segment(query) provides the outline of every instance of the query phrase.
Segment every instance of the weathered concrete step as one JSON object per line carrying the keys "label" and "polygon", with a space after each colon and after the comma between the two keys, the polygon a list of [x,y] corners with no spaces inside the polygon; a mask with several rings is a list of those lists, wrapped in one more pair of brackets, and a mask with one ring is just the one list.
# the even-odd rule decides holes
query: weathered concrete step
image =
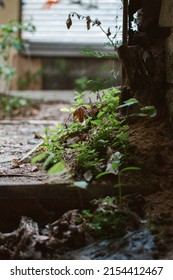
{"label": "weathered concrete step", "polygon": [[[50,222],[59,217],[64,213],[70,210],[75,209],[87,209],[91,206],[90,204],[91,200],[100,198],[108,196],[115,196],[119,197],[119,189],[112,186],[108,184],[91,184],[85,189],[80,188],[76,187],[72,184],[32,184],[28,185],[10,184],[4,184],[6,185],[0,183],[0,230],[3,231],[14,229],[19,223],[21,216],[26,216],[30,217],[35,220],[41,224],[44,224],[45,220]],[[145,186],[122,186],[121,191],[123,195],[138,193],[144,194],[144,195],[158,191],[156,188],[148,188]]]}

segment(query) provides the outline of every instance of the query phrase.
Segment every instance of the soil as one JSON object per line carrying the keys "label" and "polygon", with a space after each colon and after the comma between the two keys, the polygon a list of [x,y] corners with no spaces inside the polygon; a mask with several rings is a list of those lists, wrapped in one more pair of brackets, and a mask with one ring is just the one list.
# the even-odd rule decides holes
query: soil
{"label": "soil", "polygon": [[[122,179],[125,184],[135,185],[136,187],[145,186],[146,189],[154,189],[153,193],[145,196],[144,211],[145,217],[149,222],[149,227],[154,234],[157,234],[161,247],[161,251],[171,251],[163,257],[170,259],[173,259],[173,251],[172,247],[173,237],[173,189],[173,159],[172,155],[173,149],[173,132],[167,116],[164,117],[151,119],[138,121],[137,123],[130,125],[130,135],[129,140],[131,147],[129,160],[129,164],[140,167],[142,169],[136,172],[126,174]],[[139,213],[139,208],[140,202],[135,205],[131,203],[131,209]],[[166,247],[165,249],[164,242],[166,242]]]}
{"label": "soil", "polygon": [[[134,123],[129,123],[130,130],[129,143],[129,153],[128,164],[131,166],[137,166],[141,168],[140,171],[129,171],[123,174],[122,180],[122,184],[129,186],[135,186],[136,190],[136,194],[127,199],[127,203],[130,211],[139,217],[139,218],[151,232],[155,236],[158,250],[159,250],[158,259],[173,259],[173,190],[173,159],[172,155],[173,149],[173,140],[172,129],[167,117],[140,119]],[[34,183],[44,182],[49,179],[46,173],[39,170],[39,166],[34,168],[28,161],[19,166],[12,161],[13,158],[20,158],[38,143],[38,131],[43,131],[46,126],[39,123],[36,125],[24,123],[23,120],[36,120],[59,121],[64,122],[67,118],[67,114],[61,112],[59,109],[63,107],[70,107],[70,104],[50,103],[52,104],[39,103],[36,108],[19,109],[13,112],[12,115],[4,115],[3,119],[10,122],[17,120],[19,124],[0,124],[0,131],[4,133],[4,137],[1,138],[1,159],[4,155],[5,161],[1,160],[0,176],[1,184],[7,184],[11,183],[24,184],[27,182]],[[20,139],[16,137],[16,141],[14,136],[23,130],[23,134],[19,133]],[[82,252],[77,251],[77,255],[80,259]],[[141,195],[140,189],[141,185],[144,191]],[[52,127],[53,123],[49,123],[48,127]],[[17,150],[15,155],[14,148]],[[10,153],[13,148],[13,154]],[[33,178],[30,174],[34,174]],[[46,223],[46,215],[45,217],[45,225]]]}

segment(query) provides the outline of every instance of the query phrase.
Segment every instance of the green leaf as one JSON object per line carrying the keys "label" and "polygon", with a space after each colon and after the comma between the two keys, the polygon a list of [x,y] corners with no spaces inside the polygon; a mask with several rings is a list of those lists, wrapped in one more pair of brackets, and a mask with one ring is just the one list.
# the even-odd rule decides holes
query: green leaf
{"label": "green leaf", "polygon": [[138,101],[134,98],[132,98],[124,102],[124,104],[118,106],[118,108],[121,108],[130,106],[138,103]]}
{"label": "green leaf", "polygon": [[25,106],[28,105],[28,100],[26,99],[19,99],[19,103],[21,106]]}
{"label": "green leaf", "polygon": [[147,112],[148,113],[150,117],[156,117],[157,115],[157,111],[155,107],[153,106],[146,106],[142,108],[141,109],[142,112]]}
{"label": "green leaf", "polygon": [[98,179],[104,176],[109,175],[115,175],[116,177],[116,174],[114,172],[110,171],[104,171],[106,172],[99,173],[96,177],[96,179]]}
{"label": "green leaf", "polygon": [[142,111],[155,111],[156,110],[154,106],[144,106],[146,107],[142,107],[141,110]]}
{"label": "green leaf", "polygon": [[120,172],[121,173],[125,171],[137,171],[142,169],[138,167],[130,166],[132,167],[127,167],[122,169]]}
{"label": "green leaf", "polygon": [[145,113],[136,113],[128,115],[130,116],[133,117],[131,116],[142,117],[146,117],[148,115]]}
{"label": "green leaf", "polygon": [[66,108],[61,108],[60,111],[63,112],[70,112],[70,109]]}
{"label": "green leaf", "polygon": [[65,166],[65,165],[64,161],[61,161],[59,162],[54,165],[48,170],[48,174],[51,175],[51,174],[55,174],[59,173],[64,170]]}
{"label": "green leaf", "polygon": [[74,186],[84,189],[86,189],[88,185],[89,184],[85,181],[76,181],[75,183],[74,181]]}
{"label": "green leaf", "polygon": [[33,165],[37,163],[37,162],[41,162],[42,161],[46,158],[48,157],[48,153],[46,152],[42,152],[44,153],[41,153],[37,155],[32,158],[31,162]]}
{"label": "green leaf", "polygon": [[121,162],[121,160],[115,160],[112,164],[112,168],[115,169],[117,169],[119,166]]}
{"label": "green leaf", "polygon": [[41,169],[44,170],[46,170],[54,158],[54,156],[55,156],[52,152],[46,159],[43,164]]}
{"label": "green leaf", "polygon": [[119,189],[123,186],[119,183],[118,185],[118,183],[114,185],[115,188],[119,188]]}
{"label": "green leaf", "polygon": [[106,112],[100,111],[97,116],[98,119],[102,117],[105,113]]}

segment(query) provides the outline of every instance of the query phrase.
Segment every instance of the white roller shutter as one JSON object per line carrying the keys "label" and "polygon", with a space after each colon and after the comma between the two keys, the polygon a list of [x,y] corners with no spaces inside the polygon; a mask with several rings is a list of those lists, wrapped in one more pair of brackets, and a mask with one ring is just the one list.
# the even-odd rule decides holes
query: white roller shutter
{"label": "white roller shutter", "polygon": [[[72,27],[68,30],[66,26],[66,21],[70,12],[75,12],[85,16],[89,16],[94,20],[98,18],[106,32],[109,27],[113,36],[116,32],[116,41],[120,43],[122,36],[122,0],[61,0],[61,4],[54,5],[49,9],[43,8],[45,0],[22,0],[22,20],[32,22],[36,28],[36,32],[32,34],[25,32],[22,33],[22,38],[28,42],[28,45],[32,54],[51,55],[59,54],[64,55],[77,55],[82,47],[89,47],[99,49],[103,49],[105,44],[109,42],[104,33],[96,26],[91,26],[91,29],[87,31],[86,25],[86,21],[81,19],[80,22],[76,17],[72,17]],[[78,4],[79,1],[83,4]]]}

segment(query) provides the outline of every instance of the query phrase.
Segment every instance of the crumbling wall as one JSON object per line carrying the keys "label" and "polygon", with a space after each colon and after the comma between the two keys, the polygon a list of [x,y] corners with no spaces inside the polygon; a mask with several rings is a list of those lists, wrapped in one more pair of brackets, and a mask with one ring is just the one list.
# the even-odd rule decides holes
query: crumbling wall
{"label": "crumbling wall", "polygon": [[167,38],[166,43],[166,76],[167,88],[166,97],[169,113],[171,122],[173,123],[173,1],[171,0],[162,0],[161,12],[160,14],[159,25],[165,27],[170,28],[170,36]]}
{"label": "crumbling wall", "polygon": [[[170,28],[167,26],[160,26],[159,22],[162,0],[143,0],[139,1],[131,0],[129,6],[129,19],[131,21],[134,17],[134,13],[137,12],[137,16],[136,20],[137,24],[137,30],[132,30],[132,22],[130,23],[129,30],[129,42],[128,46],[121,46],[118,50],[125,71],[126,79],[124,99],[134,97],[140,101],[144,105],[154,105],[161,112],[166,105],[166,90],[167,86],[166,73],[166,43],[167,39],[170,34]],[[128,97],[126,93],[126,92],[128,92]]]}

